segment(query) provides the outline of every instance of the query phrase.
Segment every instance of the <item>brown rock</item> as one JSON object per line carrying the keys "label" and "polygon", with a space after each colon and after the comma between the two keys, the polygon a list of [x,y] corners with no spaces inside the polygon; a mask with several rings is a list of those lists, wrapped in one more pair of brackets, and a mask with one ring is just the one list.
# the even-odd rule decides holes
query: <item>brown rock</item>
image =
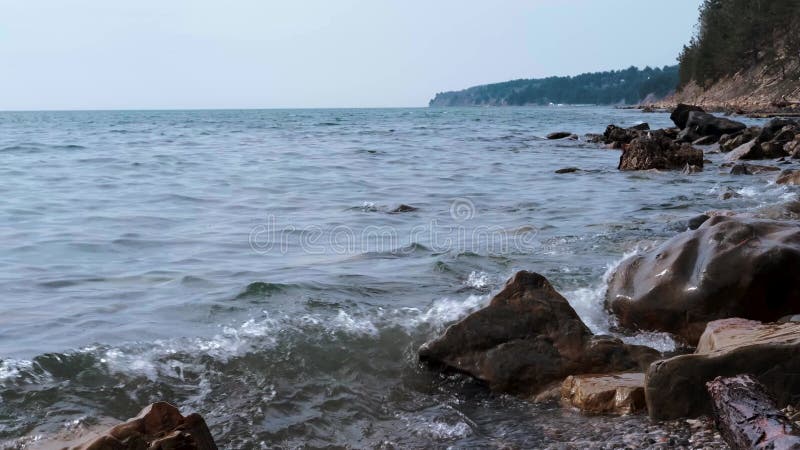
{"label": "brown rock", "polygon": [[780,168],[773,166],[769,166],[750,164],[735,164],[731,169],[730,174],[735,175],[749,175],[767,173],[781,170]]}
{"label": "brown rock", "polygon": [[740,132],[721,136],[719,141],[720,151],[725,152],[730,152],[741,145],[757,138],[761,132],[761,128],[757,127],[750,127]]}
{"label": "brown rock", "polygon": [[177,408],[165,402],[157,402],[146,407],[134,418],[126,422],[113,427],[104,435],[78,450],[142,450],[146,449],[157,450],[217,450],[217,447],[203,418],[197,414],[191,414],[185,417],[181,415]]}
{"label": "brown rock", "polygon": [[442,336],[423,345],[419,351],[420,360],[434,366],[466,373],[487,383],[493,390],[534,396],[545,390],[549,384],[574,374],[617,372],[639,370],[658,357],[658,352],[646,347],[625,344],[616,338],[593,335],[568,303],[542,275],[522,270],[509,280],[503,290],[494,297],[488,306],[451,325]]}
{"label": "brown rock", "polygon": [[711,412],[711,402],[705,387],[706,383],[720,376],[732,376],[740,374],[751,374],[768,388],[780,406],[786,406],[800,394],[800,323],[793,322],[781,324],[773,323],[764,324],[754,321],[739,319],[726,319],[709,323],[694,354],[678,356],[653,363],[646,373],[645,392],[649,415],[656,419],[670,419],[682,417],[694,417]]}
{"label": "brown rock", "polygon": [[667,136],[660,130],[650,132],[645,136],[634,139],[623,151],[618,168],[620,170],[647,170],[651,169],[668,170],[679,170],[688,164],[703,168],[703,150],[696,149],[687,144],[679,144]]}
{"label": "brown rock", "polygon": [[644,386],[645,377],[643,373],[618,373],[620,374],[596,375],[579,375],[567,377],[561,388],[561,397],[564,404],[577,408],[584,412],[598,414],[632,414],[646,409]]}
{"label": "brown rock", "polygon": [[787,169],[782,171],[781,172],[775,182],[778,184],[800,185],[800,170]]}
{"label": "brown rock", "polygon": [[707,322],[728,317],[738,317],[766,321],[776,320],[785,315],[800,312],[800,227],[797,223],[762,220],[747,220],[730,217],[716,216],[706,221],[697,229],[684,232],[653,249],[623,261],[612,276],[607,290],[606,305],[618,316],[620,325],[631,329],[663,331],[677,334],[690,344],[695,344],[705,328]]}

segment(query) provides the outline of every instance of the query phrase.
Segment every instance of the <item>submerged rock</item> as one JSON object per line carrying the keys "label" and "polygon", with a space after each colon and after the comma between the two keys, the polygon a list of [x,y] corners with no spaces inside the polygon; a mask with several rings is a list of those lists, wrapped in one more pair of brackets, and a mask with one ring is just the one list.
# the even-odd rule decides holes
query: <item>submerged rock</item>
{"label": "submerged rock", "polygon": [[635,139],[623,150],[618,167],[619,170],[647,170],[651,169],[668,170],[681,170],[687,165],[703,168],[703,150],[696,149],[688,144],[679,144],[660,130],[657,130]]}
{"label": "submerged rock", "polygon": [[569,168],[564,168],[556,170],[555,173],[558,174],[572,173],[575,172],[580,171],[580,169],[575,167],[567,167]]}
{"label": "submerged rock", "polygon": [[684,232],[653,249],[623,261],[611,277],[605,303],[618,316],[620,325],[631,329],[664,331],[676,334],[690,344],[696,343],[709,321],[730,317],[738,317],[766,321],[776,320],[785,315],[800,312],[800,226],[795,222],[782,222],[763,220],[743,220],[729,217],[717,216],[705,221],[698,229]]}
{"label": "submerged rock", "polygon": [[695,354],[678,356],[653,363],[646,373],[645,391],[649,415],[659,420],[683,417],[694,417],[711,412],[711,401],[704,384],[719,376],[732,376],[740,374],[751,374],[767,387],[781,407],[795,401],[800,391],[800,323],[792,322],[780,324],[776,323],[765,323],[735,318],[710,322],[699,341]]}
{"label": "submerged rock", "polygon": [[644,387],[645,378],[644,373],[621,373],[619,374],[597,375],[579,375],[567,377],[561,386],[561,397],[564,404],[577,408],[584,412],[599,414],[629,414],[646,410]]}
{"label": "submerged rock", "polygon": [[779,171],[779,168],[774,166],[769,166],[750,164],[735,164],[731,169],[730,174],[735,175],[750,175],[766,173],[770,172]]}
{"label": "submerged rock", "polygon": [[393,213],[398,213],[413,212],[418,210],[419,208],[409,205],[405,204],[401,204],[392,210],[388,212]]}
{"label": "submerged rock", "polygon": [[431,365],[466,373],[487,383],[492,390],[535,396],[553,383],[575,374],[619,372],[641,370],[658,357],[658,352],[646,347],[626,344],[616,338],[593,335],[566,300],[550,284],[544,276],[522,270],[508,281],[502,291],[495,296],[487,307],[475,312],[449,327],[442,336],[423,345],[419,351],[420,360]]}
{"label": "submerged rock", "polygon": [[141,450],[145,449],[162,450],[174,449],[179,450],[217,450],[217,447],[203,418],[197,414],[191,414],[185,417],[181,415],[178,409],[166,402],[157,402],[146,407],[134,418],[126,422],[113,427],[107,433],[88,444],[78,448],[85,450]]}
{"label": "submerged rock", "polygon": [[561,131],[563,132],[554,132],[547,135],[546,138],[550,140],[555,140],[567,138],[573,135],[573,134],[569,132],[565,132]]}

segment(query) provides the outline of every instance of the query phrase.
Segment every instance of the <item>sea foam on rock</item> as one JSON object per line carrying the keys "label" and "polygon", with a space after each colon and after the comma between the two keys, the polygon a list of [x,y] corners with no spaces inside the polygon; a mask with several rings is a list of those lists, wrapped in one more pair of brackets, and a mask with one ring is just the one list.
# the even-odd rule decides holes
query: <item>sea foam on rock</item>
{"label": "sea foam on rock", "polygon": [[593,373],[609,373],[642,370],[659,356],[658,352],[647,347],[627,344],[611,336],[593,335],[564,297],[559,294],[542,275],[522,270],[514,275],[486,307],[473,313],[448,328],[443,335],[423,345],[419,351],[420,360],[434,366],[466,373],[487,383],[492,390],[533,396],[540,393],[570,375]]}
{"label": "sea foam on rock", "polygon": [[623,327],[638,330],[666,331],[681,336],[688,344],[696,344],[708,321],[732,317],[769,321],[800,311],[800,231],[800,225],[795,222],[782,222],[766,220],[748,220],[715,215],[696,229],[683,232],[655,248],[623,261],[611,277],[606,297],[606,304],[616,316]]}

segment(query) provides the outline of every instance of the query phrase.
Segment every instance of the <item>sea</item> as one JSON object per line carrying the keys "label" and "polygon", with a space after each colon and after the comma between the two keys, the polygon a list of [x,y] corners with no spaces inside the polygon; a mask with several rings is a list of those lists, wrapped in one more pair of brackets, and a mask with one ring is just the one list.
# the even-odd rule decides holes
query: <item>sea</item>
{"label": "sea", "polygon": [[[131,417],[149,403],[165,400],[204,417],[221,448],[599,448],[620,439],[625,431],[652,425],[645,416],[588,416],[555,404],[535,404],[517,397],[490,392],[467,376],[441,373],[418,363],[416,350],[455,321],[484,306],[517,270],[535,271],[549,278],[593,331],[671,352],[677,345],[668,334],[623,332],[602,306],[608,274],[626,256],[653,246],[687,229],[687,219],[708,211],[729,211],[778,218],[798,195],[795,188],[775,185],[770,176],[731,176],[712,152],[703,173],[617,171],[620,152],[587,142],[584,133],[601,133],[608,124],[670,126],[668,115],[607,107],[561,107],[137,111],[0,112],[0,448],[40,448],[53,439],[67,439]],[[543,137],[554,130],[577,133],[581,139],[548,140]],[[568,166],[579,171],[555,174]]]}

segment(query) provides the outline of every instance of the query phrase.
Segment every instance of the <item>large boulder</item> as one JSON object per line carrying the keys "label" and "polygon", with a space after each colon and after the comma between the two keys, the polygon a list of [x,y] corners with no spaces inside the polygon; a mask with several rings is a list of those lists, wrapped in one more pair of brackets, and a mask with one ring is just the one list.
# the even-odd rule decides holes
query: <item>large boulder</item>
{"label": "large boulder", "polygon": [[764,125],[758,137],[760,142],[765,142],[773,140],[781,131],[790,130],[796,130],[800,125],[798,122],[792,119],[784,118],[773,118]]}
{"label": "large boulder", "polygon": [[649,415],[658,420],[700,416],[711,412],[711,400],[705,388],[706,383],[719,376],[732,376],[742,374],[750,374],[757,378],[772,394],[780,407],[796,403],[800,396],[800,322],[764,324],[760,322],[735,318],[711,322],[703,334],[694,354],[682,355],[653,363],[646,373],[645,393]]}
{"label": "large boulder", "polygon": [[563,403],[587,413],[600,414],[629,414],[645,410],[646,408],[644,389],[645,373],[621,373],[619,374],[595,375],[577,375],[567,377],[561,386],[561,398]]}
{"label": "large boulder", "polygon": [[693,111],[704,112],[704,109],[698,106],[685,104],[682,103],[677,105],[670,115],[670,118],[680,130],[686,128],[686,126],[688,119],[689,113]]}
{"label": "large boulder", "polygon": [[550,284],[545,277],[532,272],[522,271],[514,275],[488,305],[449,327],[442,336],[423,345],[419,351],[420,360],[434,366],[469,374],[485,382],[492,390],[527,395],[536,395],[555,382],[560,382],[568,375],[632,371],[641,370],[658,357],[658,352],[647,347],[625,344],[614,337],[593,335],[566,300]]}
{"label": "large boulder", "polygon": [[703,150],[695,149],[689,144],[679,144],[660,130],[655,130],[635,139],[624,149],[620,157],[618,170],[647,170],[651,169],[668,170],[682,170],[686,165],[703,167]]}
{"label": "large boulder", "polygon": [[133,419],[113,427],[101,437],[86,445],[78,448],[85,450],[140,450],[144,449],[161,450],[175,449],[188,450],[218,450],[214,440],[203,418],[196,413],[183,417],[177,408],[167,402],[157,402],[146,407]]}
{"label": "large boulder", "polygon": [[730,317],[740,317],[764,321],[772,321],[789,314],[800,312],[800,227],[796,222],[739,219],[733,217],[715,216],[706,221],[695,230],[683,232],[657,247],[623,261],[611,277],[605,304],[617,315],[620,325],[631,329],[664,331],[676,334],[692,345],[696,343],[709,321]]}
{"label": "large boulder", "polygon": [[688,119],[686,123],[686,128],[691,129],[695,132],[697,136],[713,136],[720,137],[725,134],[733,134],[744,130],[748,127],[745,124],[725,118],[715,116],[704,112],[697,111],[693,111],[688,114]]}

